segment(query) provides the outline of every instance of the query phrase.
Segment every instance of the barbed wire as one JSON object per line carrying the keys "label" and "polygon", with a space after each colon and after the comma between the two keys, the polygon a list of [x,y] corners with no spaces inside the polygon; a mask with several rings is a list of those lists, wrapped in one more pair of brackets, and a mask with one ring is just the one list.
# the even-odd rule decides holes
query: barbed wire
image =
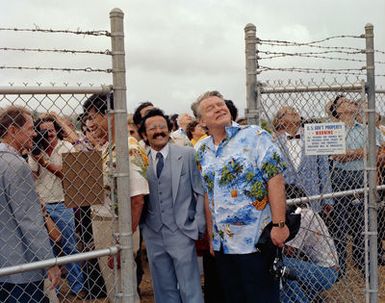
{"label": "barbed wire", "polygon": [[[367,68],[363,67],[360,69],[348,69],[350,68],[342,69],[333,69],[311,68],[302,68],[298,67],[298,68],[294,67],[288,68],[276,68],[265,66],[259,66],[257,73],[258,74],[265,71],[273,71],[292,72],[296,72],[312,74],[328,74],[345,75],[362,76],[366,76],[366,75],[363,71]],[[379,77],[385,77],[385,74],[377,74],[374,76]]]}
{"label": "barbed wire", "polygon": [[[44,83],[42,82],[37,81],[32,85],[36,85],[38,87],[42,87]],[[27,86],[34,87],[28,82],[21,82],[24,87],[29,87]],[[84,87],[84,84],[81,82],[77,82],[75,83],[77,87]],[[49,84],[48,86],[54,87],[58,84],[55,82],[49,82]],[[63,86],[65,87],[69,87],[71,83],[67,82],[62,82]],[[10,88],[11,87],[16,87],[15,82],[8,82]],[[94,87],[96,85],[93,83],[88,83],[87,85],[90,87]],[[102,84],[106,86],[108,85],[104,84]],[[61,85],[60,83],[59,86]]]}
{"label": "barbed wire", "polygon": [[[281,46],[306,46],[311,48],[326,49],[334,51],[340,53],[348,54],[365,53],[365,49],[356,48],[352,47],[334,46],[327,46],[315,45],[300,43],[286,41],[274,40],[265,40],[257,39],[257,40],[260,45]],[[380,54],[385,55],[385,51],[375,49],[374,52]],[[273,41],[271,42],[263,42],[265,41]]]}
{"label": "barbed wire", "polygon": [[[330,50],[323,51],[305,52],[299,52],[302,54],[311,54],[309,55],[316,54],[314,55],[331,54],[333,53],[338,54],[347,54],[351,55],[364,54],[365,52],[366,51],[362,49],[358,51],[348,51]],[[269,51],[257,50],[257,53],[274,54],[285,54],[285,52],[275,52]]]}
{"label": "barbed wire", "polygon": [[362,34],[358,36],[356,35],[338,35],[325,38],[320,40],[316,40],[308,42],[301,42],[303,43],[298,42],[281,40],[273,40],[265,39],[267,40],[261,39],[258,40],[265,42],[276,43],[289,44],[297,46],[304,46],[322,43],[328,41],[336,39],[349,38],[356,38],[361,39],[366,37],[364,36],[366,35]]}
{"label": "barbed wire", "polygon": [[265,66],[259,66],[258,73],[265,71],[280,71],[293,72],[314,73],[333,74],[354,75],[364,75],[362,71],[366,69],[363,67],[360,69],[347,68],[335,69],[310,68],[306,68],[294,67],[286,68],[280,67],[282,68],[276,68]]}
{"label": "barbed wire", "polygon": [[[303,57],[320,59],[333,60],[339,61],[360,62],[366,62],[366,60],[364,59],[360,59],[346,58],[340,57],[324,56],[309,52],[310,53],[305,53],[301,52],[297,53],[279,52],[261,51],[260,50],[256,52],[258,53],[262,53],[267,55],[269,56],[263,57],[258,57],[259,60],[263,60],[279,58],[288,57]],[[385,61],[375,61],[375,63],[380,64],[385,64]]]}
{"label": "barbed wire", "polygon": [[95,54],[108,55],[112,55],[112,52],[109,50],[101,51],[81,50],[60,49],[50,49],[30,48],[20,48],[6,47],[2,47],[1,46],[0,51],[11,51],[32,52],[45,52],[62,53],[83,54]]}
{"label": "barbed wire", "polygon": [[356,35],[338,35],[325,38],[324,39],[307,42],[301,43],[289,41],[279,40],[263,40],[261,41],[270,42],[281,42],[286,44],[301,45],[309,45],[321,43],[331,40],[345,38],[356,38],[360,39],[365,38],[365,35],[363,34],[358,36]]}
{"label": "barbed wire", "polygon": [[300,43],[287,41],[273,40],[265,40],[257,39],[259,44],[261,45],[280,46],[304,46],[312,48],[338,50],[344,51],[342,50],[349,51],[359,51],[359,52],[363,51],[362,49],[358,48],[351,47],[337,46],[328,46],[316,45],[305,43]]}
{"label": "barbed wire", "polygon": [[95,69],[90,67],[82,68],[72,68],[52,67],[38,67],[18,66],[0,66],[0,70],[28,70],[45,71],[43,70],[50,71],[55,71],[76,72],[95,72],[112,73],[112,69]]}
{"label": "barbed wire", "polygon": [[7,31],[28,32],[32,32],[53,33],[60,33],[71,34],[80,35],[99,36],[106,36],[110,37],[111,33],[105,30],[101,30],[83,31],[79,29],[75,30],[64,30],[46,29],[42,29],[37,26],[36,25],[34,29],[22,28],[1,28],[0,26],[0,31]]}
{"label": "barbed wire", "polygon": [[374,50],[375,53],[385,54],[385,51],[378,50]]}

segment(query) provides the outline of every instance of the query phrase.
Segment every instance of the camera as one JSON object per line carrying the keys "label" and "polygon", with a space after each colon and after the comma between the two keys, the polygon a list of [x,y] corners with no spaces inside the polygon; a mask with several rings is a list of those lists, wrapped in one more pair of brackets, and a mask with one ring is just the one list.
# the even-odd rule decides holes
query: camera
{"label": "camera", "polygon": [[34,128],[36,135],[33,140],[33,146],[31,150],[32,155],[36,156],[41,154],[41,152],[46,150],[47,149],[49,145],[48,130],[41,130],[39,126],[41,125],[35,123]]}
{"label": "camera", "polygon": [[272,275],[275,280],[283,280],[281,281],[290,280],[297,280],[297,277],[294,272],[291,271],[288,267],[284,265],[282,255],[282,250],[278,250],[280,251],[277,251],[277,254],[273,261],[270,271]]}

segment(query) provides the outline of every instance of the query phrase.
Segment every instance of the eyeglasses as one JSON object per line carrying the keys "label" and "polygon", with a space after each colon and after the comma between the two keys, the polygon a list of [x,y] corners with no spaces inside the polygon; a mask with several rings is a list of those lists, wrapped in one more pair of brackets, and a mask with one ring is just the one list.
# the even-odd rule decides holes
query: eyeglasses
{"label": "eyeglasses", "polygon": [[153,132],[157,130],[157,129],[164,130],[168,128],[167,125],[151,125],[148,129],[148,131]]}

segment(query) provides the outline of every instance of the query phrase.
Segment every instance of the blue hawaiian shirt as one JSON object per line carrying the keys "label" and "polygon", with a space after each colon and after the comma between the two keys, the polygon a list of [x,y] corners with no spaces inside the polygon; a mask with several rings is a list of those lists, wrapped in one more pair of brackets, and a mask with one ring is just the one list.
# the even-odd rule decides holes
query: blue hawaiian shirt
{"label": "blue hawaiian shirt", "polygon": [[212,239],[214,251],[219,251],[222,245],[225,254],[244,254],[256,252],[255,246],[263,229],[271,220],[271,213],[267,190],[267,182],[274,176],[282,173],[286,165],[283,161],[278,147],[273,143],[270,135],[258,126],[250,126],[242,127],[235,123],[231,127],[226,127],[227,137],[216,147],[211,136],[199,141],[196,146],[198,167],[200,168],[203,184],[208,195],[210,209],[212,217],[213,229]]}

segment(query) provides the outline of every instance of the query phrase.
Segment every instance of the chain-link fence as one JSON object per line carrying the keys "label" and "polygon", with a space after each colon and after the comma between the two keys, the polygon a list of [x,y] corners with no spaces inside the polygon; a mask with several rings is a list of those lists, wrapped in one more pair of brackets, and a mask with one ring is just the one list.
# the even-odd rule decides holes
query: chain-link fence
{"label": "chain-link fence", "polygon": [[[111,86],[72,87],[67,84],[62,87],[55,85],[45,87],[40,84],[35,87],[26,85],[22,87],[9,86],[0,88],[0,232],[0,301],[39,302],[44,294],[53,302],[73,302],[92,299],[98,302],[132,302],[137,301],[133,251],[138,251],[139,235],[131,230],[131,214],[129,199],[129,175],[128,150],[130,146],[130,160],[145,164],[146,159],[135,141],[127,141],[127,115],[125,95],[125,75],[123,13],[116,9],[111,12],[111,33],[104,31],[68,31],[31,29],[36,32],[101,36],[111,37],[112,50],[102,53],[112,57],[112,69],[82,69],[70,68],[72,72],[112,72],[113,78]],[[58,276],[62,277],[56,290],[49,280],[54,284]],[[41,70],[41,67],[19,67],[18,69],[30,69]],[[51,51],[46,49],[27,49],[32,52]],[[59,70],[48,66],[47,69],[53,72]],[[59,71],[70,71],[64,67]],[[86,51],[91,55],[94,51]]]}
{"label": "chain-link fence", "polygon": [[[281,296],[283,302],[376,302],[385,302],[384,237],[384,208],[382,187],[383,181],[383,166],[384,127],[382,123],[384,91],[378,90],[374,97],[374,63],[368,54],[373,54],[373,44],[368,44],[368,39],[373,38],[367,26],[365,35],[332,37],[307,43],[300,43],[276,40],[264,40],[256,37],[256,29],[251,23],[245,27],[246,50],[247,102],[246,115],[250,123],[258,123],[270,132],[278,145],[287,164],[285,175],[288,205],[301,213],[302,220],[299,235],[285,247],[283,263],[288,271],[283,273],[284,279]],[[333,79],[328,78],[293,81],[288,80],[266,81],[266,72],[283,72],[282,79],[288,79],[299,73],[333,75]],[[366,49],[348,46],[346,42],[341,46],[323,46],[323,42],[339,38],[367,39]],[[284,67],[282,62],[276,64],[274,59],[300,57],[302,61],[316,66]],[[333,61],[334,65],[328,66],[323,63],[316,63],[319,58]],[[352,64],[367,62],[365,67],[347,66],[340,61]],[[287,46],[300,48],[306,46],[311,50],[286,50]],[[360,59],[357,54],[366,54],[367,58]],[[366,79],[365,70],[369,73],[366,82],[361,79]],[[384,64],[380,60],[375,64]]]}

